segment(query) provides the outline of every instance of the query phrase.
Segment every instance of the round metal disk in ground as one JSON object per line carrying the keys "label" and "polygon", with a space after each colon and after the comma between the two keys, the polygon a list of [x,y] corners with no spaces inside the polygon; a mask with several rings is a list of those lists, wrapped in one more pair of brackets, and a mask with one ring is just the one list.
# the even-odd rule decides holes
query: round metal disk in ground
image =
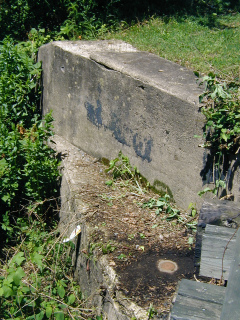
{"label": "round metal disk in ground", "polygon": [[161,272],[169,273],[171,274],[175,272],[178,268],[177,264],[173,261],[169,260],[159,260],[158,263],[158,268],[160,271]]}

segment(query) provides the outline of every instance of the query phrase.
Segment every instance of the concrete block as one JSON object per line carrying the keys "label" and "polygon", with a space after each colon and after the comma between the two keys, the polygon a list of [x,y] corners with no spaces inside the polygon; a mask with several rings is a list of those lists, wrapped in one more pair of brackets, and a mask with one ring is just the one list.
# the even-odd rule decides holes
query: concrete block
{"label": "concrete block", "polygon": [[193,137],[197,135],[202,137],[202,129],[205,119],[199,110],[198,97],[201,91],[192,72],[178,65],[146,52],[141,52],[121,41],[79,41],[75,42],[65,41],[48,43],[40,48],[38,57],[43,67],[43,99],[42,106],[44,114],[52,110],[55,121],[55,132],[76,146],[97,158],[104,157],[110,159],[115,158],[120,150],[129,158],[132,165],[137,167],[150,183],[155,185],[159,188],[172,194],[177,204],[185,210],[191,202],[196,202],[199,208],[201,204],[201,198],[196,194],[202,189],[206,181],[202,174],[207,157],[206,150],[198,147],[202,141]]}

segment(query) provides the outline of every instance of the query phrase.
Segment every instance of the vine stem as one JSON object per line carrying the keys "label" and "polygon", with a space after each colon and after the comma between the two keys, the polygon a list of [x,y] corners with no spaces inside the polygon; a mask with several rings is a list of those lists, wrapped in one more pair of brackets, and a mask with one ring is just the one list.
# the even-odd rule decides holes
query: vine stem
{"label": "vine stem", "polygon": [[223,263],[225,254],[228,246],[230,242],[236,234],[239,228],[239,225],[233,234],[228,241],[224,249],[222,259],[222,267],[221,274],[220,283],[222,283],[223,279]]}

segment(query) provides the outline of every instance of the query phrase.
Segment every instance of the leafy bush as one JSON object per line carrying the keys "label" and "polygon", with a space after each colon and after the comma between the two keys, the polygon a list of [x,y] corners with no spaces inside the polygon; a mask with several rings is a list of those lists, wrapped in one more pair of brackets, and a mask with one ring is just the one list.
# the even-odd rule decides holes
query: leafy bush
{"label": "leafy bush", "polygon": [[[11,40],[5,39],[0,47],[0,159],[0,207],[2,211],[2,228],[8,232],[8,237],[11,237],[9,226],[14,216],[18,216],[17,210],[19,210],[20,206],[30,202],[41,201],[57,193],[58,162],[54,155],[54,151],[49,148],[47,144],[48,139],[52,136],[52,118],[51,114],[46,115],[45,119],[41,120],[38,107],[40,94],[38,83],[41,71],[40,67],[41,63],[35,63],[33,59],[34,53],[27,44],[14,45]],[[16,211],[14,214],[10,212]]]}
{"label": "leafy bush", "polygon": [[[41,72],[41,64],[35,62],[37,47],[47,39],[40,30],[32,29],[30,35],[31,41],[14,45],[13,41],[6,37],[0,46],[0,192],[1,226],[4,231],[0,233],[0,319],[39,319],[91,319],[93,312],[89,309],[84,308],[80,288],[72,279],[72,251],[75,245],[70,242],[62,244],[62,237],[56,228],[57,220],[50,208],[49,201],[58,202],[52,197],[57,193],[58,163],[54,151],[46,144],[53,134],[52,127],[53,118],[50,112],[42,120],[39,108],[40,89],[38,84]],[[95,320],[101,320],[102,316],[97,316]],[[6,243],[10,241],[10,247]]]}
{"label": "leafy bush", "polygon": [[41,71],[40,67],[41,63],[35,63],[24,47],[20,45],[15,45],[9,39],[5,39],[0,48],[0,71],[1,75],[0,82],[0,94],[1,116],[1,121],[10,129],[12,122],[16,124],[19,123],[23,126],[29,127],[32,118],[37,110],[37,103],[39,102],[40,92],[39,88],[37,86]]}
{"label": "leafy bush", "polygon": [[[90,320],[93,313],[91,309],[86,309],[79,286],[73,281],[72,274],[72,256],[74,245],[72,242],[62,243],[62,239],[57,230],[52,229],[38,216],[34,217],[34,213],[29,214],[29,220],[18,218],[18,224],[14,227],[17,242],[20,244],[15,247],[11,247],[8,251],[4,251],[7,258],[0,262],[0,319],[6,319],[27,320],[34,319],[54,319],[59,320],[66,319],[86,319]],[[95,318],[101,320],[101,317]]]}
{"label": "leafy bush", "polygon": [[27,39],[29,33],[32,28],[39,29],[45,29],[48,34],[56,35],[60,30],[61,26],[61,34],[68,38],[72,38],[81,35],[86,35],[91,36],[105,24],[110,25],[114,19],[116,22],[116,15],[113,20],[114,12],[115,14],[114,4],[120,0],[107,1],[83,0],[77,0],[73,1],[67,0],[38,0],[34,1],[30,0],[0,0],[0,40],[9,35],[15,39],[22,40]]}
{"label": "leafy bush", "polygon": [[98,35],[112,27],[118,25],[123,21],[130,23],[133,21],[140,21],[153,15],[176,15],[189,14],[202,16],[206,15],[208,23],[214,24],[215,15],[224,13],[228,10],[239,10],[240,6],[239,1],[235,0],[229,0],[228,2],[221,0],[190,0],[186,1],[172,0],[148,0],[140,1],[114,0],[110,1],[104,0],[34,0],[0,0],[0,40],[9,35],[18,40],[27,39],[29,33],[32,28],[39,29],[45,29],[47,33],[55,36],[59,32],[66,38],[76,38],[80,36],[93,37]]}
{"label": "leafy bush", "polygon": [[58,30],[61,24],[67,17],[66,7],[65,4],[66,0],[37,0],[33,1],[29,0],[0,0],[0,39],[2,39],[8,35],[9,35],[16,39],[21,40],[25,40],[28,38],[28,34],[32,28],[40,29],[45,28],[48,32]]}
{"label": "leafy bush", "polygon": [[[213,158],[213,179],[216,187],[212,190],[208,188],[204,191],[211,191],[217,195],[220,189],[226,189],[228,180],[226,173],[229,168],[229,163],[234,155],[239,153],[240,147],[240,86],[238,82],[231,82],[229,83],[218,80],[215,75],[210,73],[210,74],[202,79],[202,83],[205,83],[206,87],[205,92],[200,97],[200,102],[204,104],[202,108],[202,112],[206,118],[206,122],[204,128],[204,134],[205,142],[203,147],[211,149],[211,154]],[[201,196],[204,192],[200,192]]]}

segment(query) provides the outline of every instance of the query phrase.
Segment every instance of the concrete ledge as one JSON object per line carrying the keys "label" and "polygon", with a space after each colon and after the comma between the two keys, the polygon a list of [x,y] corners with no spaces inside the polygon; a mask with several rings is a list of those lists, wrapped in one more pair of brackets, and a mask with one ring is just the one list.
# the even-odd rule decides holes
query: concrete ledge
{"label": "concrete ledge", "polygon": [[[107,319],[116,320],[128,320],[134,318],[143,320],[148,319],[147,311],[137,305],[125,297],[118,289],[118,276],[114,270],[109,264],[108,257],[98,253],[96,249],[91,252],[92,235],[96,229],[94,223],[88,222],[93,214],[91,208],[95,204],[82,201],[82,194],[89,191],[91,185],[94,189],[96,179],[101,179],[101,175],[102,165],[93,158],[64,140],[58,136],[54,137],[55,144],[52,145],[61,157],[62,162],[61,206],[59,231],[68,237],[77,225],[81,225],[81,232],[79,236],[74,239],[76,249],[73,258],[73,263],[75,272],[75,276],[81,287],[83,295],[87,300],[91,307],[96,307],[99,314],[104,313]],[[92,170],[96,171],[95,177],[92,173]]]}
{"label": "concrete ledge", "polygon": [[48,113],[52,108],[55,121],[55,129],[56,133],[95,157],[104,157],[110,159],[115,158],[120,150],[130,158],[131,164],[137,166],[141,173],[148,179],[150,183],[171,194],[179,206],[186,209],[190,202],[196,202],[199,208],[202,200],[196,195],[205,182],[201,172],[205,165],[206,151],[198,146],[200,142],[194,135],[202,136],[203,116],[199,111],[198,96],[201,91],[196,83],[196,79],[192,72],[175,64],[151,54],[144,52],[140,52],[126,43],[117,41],[87,41],[69,42],[53,42],[40,48],[39,57],[43,66],[43,113]]}

